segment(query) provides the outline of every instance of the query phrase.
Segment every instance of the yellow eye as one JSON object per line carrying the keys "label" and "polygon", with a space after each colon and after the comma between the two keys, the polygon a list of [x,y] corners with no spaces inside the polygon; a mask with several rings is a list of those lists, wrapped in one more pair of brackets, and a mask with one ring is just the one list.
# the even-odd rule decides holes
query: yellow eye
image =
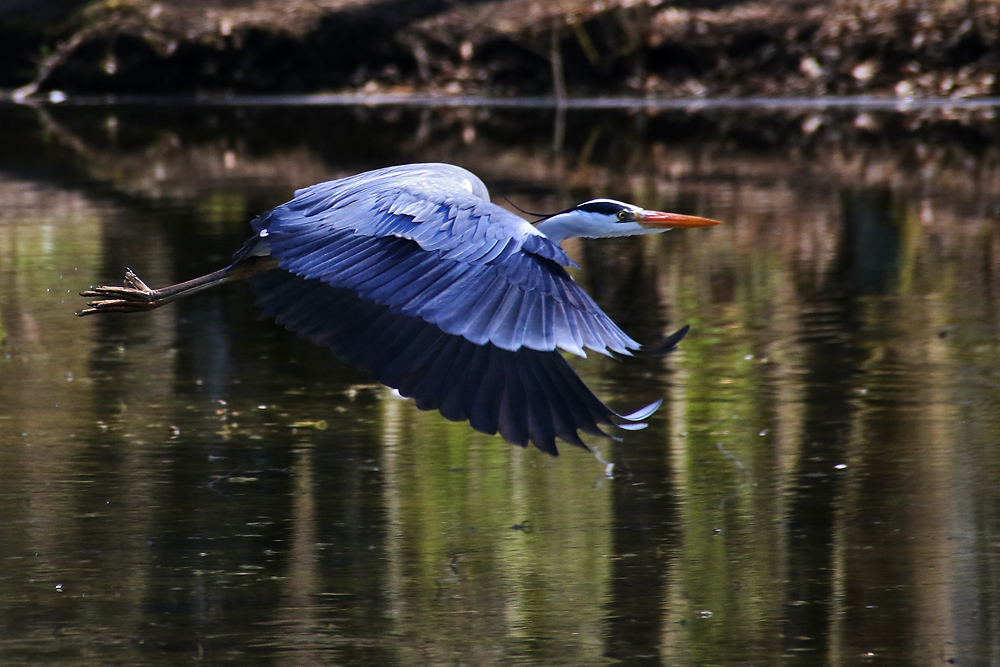
{"label": "yellow eye", "polygon": [[618,212],[617,215],[618,220],[623,222],[629,220],[629,211],[623,209]]}

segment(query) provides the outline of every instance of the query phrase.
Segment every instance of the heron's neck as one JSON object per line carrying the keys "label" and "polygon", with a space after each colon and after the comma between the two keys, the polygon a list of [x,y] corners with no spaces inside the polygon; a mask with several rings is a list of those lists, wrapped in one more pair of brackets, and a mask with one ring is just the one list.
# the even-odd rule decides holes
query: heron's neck
{"label": "heron's neck", "polygon": [[663,230],[645,229],[635,223],[626,222],[622,223],[609,221],[608,216],[575,210],[557,214],[544,220],[536,225],[535,229],[556,243],[572,237],[597,238],[618,237],[652,233],[656,233]]}

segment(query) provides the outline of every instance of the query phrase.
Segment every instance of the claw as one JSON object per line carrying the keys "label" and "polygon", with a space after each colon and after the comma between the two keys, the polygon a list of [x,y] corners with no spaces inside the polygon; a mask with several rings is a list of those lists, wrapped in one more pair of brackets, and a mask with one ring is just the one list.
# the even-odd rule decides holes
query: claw
{"label": "claw", "polygon": [[146,292],[152,292],[152,289],[147,286],[130,268],[126,268],[125,281],[133,288]]}
{"label": "claw", "polygon": [[96,298],[96,300],[88,303],[89,307],[77,313],[78,317],[96,313],[111,312],[119,312],[128,313],[153,309],[156,298],[155,291],[151,289],[130,269],[126,269],[124,280],[126,286],[105,285],[81,292],[81,296]]}
{"label": "claw", "polygon": [[278,261],[268,256],[244,258],[238,266],[227,267],[191,280],[157,289],[152,289],[130,269],[125,269],[124,286],[112,285],[99,286],[82,292],[81,296],[95,298],[88,306],[77,314],[81,316],[105,312],[116,312],[129,313],[149,311],[181,298],[236,279],[243,279],[261,272],[277,268]]}

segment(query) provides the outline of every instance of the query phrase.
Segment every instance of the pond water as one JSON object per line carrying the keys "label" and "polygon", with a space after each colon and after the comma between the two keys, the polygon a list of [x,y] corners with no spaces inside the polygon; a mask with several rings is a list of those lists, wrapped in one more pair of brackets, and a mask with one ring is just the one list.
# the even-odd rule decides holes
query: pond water
{"label": "pond water", "polygon": [[[100,107],[0,108],[0,633],[0,663],[88,665],[181,663],[420,665],[1000,664],[1000,153],[991,112],[950,129],[947,117],[890,112],[717,109],[656,112],[457,109]],[[416,407],[259,315],[246,285],[231,284],[143,315],[76,318],[83,288],[119,280],[126,265],[156,287],[221,268],[247,235],[250,218],[288,199],[295,188],[387,164],[431,160],[461,163],[524,210],[554,211],[596,195],[720,219],[722,226],[633,239],[565,244],[583,268],[575,276],[627,333],[650,342],[688,322],[693,328],[678,352],[665,359],[572,361],[580,374],[610,405],[624,411],[665,398],[649,427],[618,442],[589,441],[614,468],[567,444],[558,458],[517,448]]]}

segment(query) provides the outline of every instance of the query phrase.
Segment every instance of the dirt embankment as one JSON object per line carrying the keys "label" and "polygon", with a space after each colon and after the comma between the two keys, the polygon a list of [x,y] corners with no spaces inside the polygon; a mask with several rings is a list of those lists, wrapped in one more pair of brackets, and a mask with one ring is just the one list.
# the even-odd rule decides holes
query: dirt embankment
{"label": "dirt embankment", "polygon": [[899,96],[965,97],[1000,93],[1000,3],[988,0],[697,0],[670,2],[647,0],[193,0],[110,0],[88,5],[51,31],[37,58],[37,76],[22,92],[60,90],[72,93],[190,93],[197,92],[292,93],[332,91],[514,95],[652,95],[657,97],[864,94]]}

